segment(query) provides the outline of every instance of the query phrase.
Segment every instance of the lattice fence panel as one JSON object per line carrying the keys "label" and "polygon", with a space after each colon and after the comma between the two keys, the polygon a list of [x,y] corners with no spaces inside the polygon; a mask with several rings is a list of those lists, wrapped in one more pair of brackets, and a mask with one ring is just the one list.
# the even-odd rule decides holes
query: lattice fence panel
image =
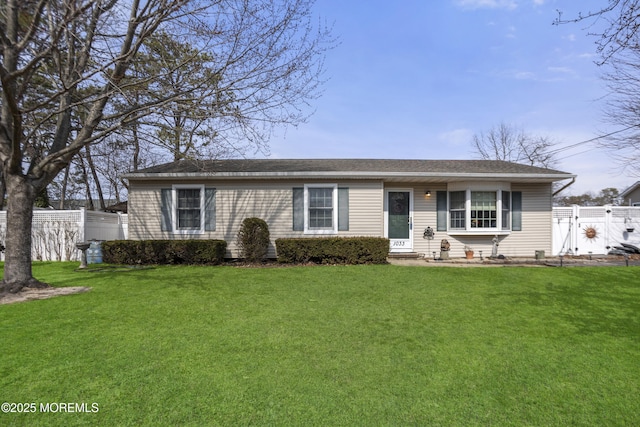
{"label": "lattice fence panel", "polygon": [[[75,247],[79,241],[92,239],[104,240],[127,239],[127,226],[121,223],[122,215],[110,213],[76,210],[68,211],[46,210],[38,210],[33,213],[32,228],[32,260],[37,261],[77,261],[80,257],[80,251]],[[6,236],[6,212],[0,211],[0,242],[4,243]]]}

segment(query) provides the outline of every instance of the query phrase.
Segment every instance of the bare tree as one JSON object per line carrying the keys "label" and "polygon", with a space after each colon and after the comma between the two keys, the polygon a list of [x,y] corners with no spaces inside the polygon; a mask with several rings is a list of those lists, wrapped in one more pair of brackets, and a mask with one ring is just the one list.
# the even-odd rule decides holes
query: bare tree
{"label": "bare tree", "polygon": [[604,116],[606,121],[620,129],[607,135],[599,141],[599,145],[605,148],[609,154],[618,164],[623,172],[633,176],[640,176],[640,46],[632,47],[614,57],[610,58],[606,66],[608,70],[603,74],[603,78],[609,90],[604,106]]}
{"label": "bare tree", "polygon": [[576,17],[563,18],[563,12],[558,10],[558,16],[552,24],[557,25],[582,22],[589,22],[589,35],[596,37],[597,52],[600,56],[600,60],[595,63],[603,65],[623,51],[637,44],[640,22],[639,18],[640,6],[640,0],[609,0],[607,5],[593,11],[580,12]]}
{"label": "bare tree", "polygon": [[[7,193],[7,211],[6,258],[0,292],[16,292],[26,286],[47,286],[33,277],[31,266],[31,236],[33,204],[37,193],[47,186],[87,145],[97,143],[124,126],[152,114],[162,114],[165,106],[177,102],[204,101],[192,95],[199,89],[209,87],[214,77],[224,82],[234,103],[227,104],[215,130],[228,141],[247,138],[257,144],[266,144],[274,125],[301,123],[307,116],[303,107],[318,96],[322,80],[324,52],[333,45],[328,28],[313,25],[310,11],[313,2],[307,0],[5,0],[0,5],[0,78],[2,85],[0,112],[0,160]],[[180,92],[163,93],[157,83],[167,75],[148,73],[133,81],[126,76],[143,51],[145,42],[160,30],[175,39],[186,40],[200,52],[210,52],[213,59],[208,65],[212,71]],[[127,97],[133,87],[143,88],[154,97]],[[190,63],[186,60],[171,69],[176,71]],[[30,157],[30,150],[39,154]]]}
{"label": "bare tree", "polygon": [[486,132],[482,132],[473,136],[473,147],[474,153],[478,155],[483,159],[501,160],[538,166],[548,168],[554,167],[555,161],[553,153],[551,150],[554,144],[548,137],[536,136],[529,135],[522,130],[502,122],[498,125],[493,127]]}
{"label": "bare tree", "polygon": [[595,62],[605,70],[602,75],[610,94],[605,98],[604,113],[606,121],[616,126],[618,130],[601,136],[599,144],[617,161],[622,170],[632,175],[640,176],[640,0],[609,0],[608,5],[594,11],[590,11],[564,20],[562,12],[558,11],[559,15],[554,23],[558,25],[570,23],[585,22],[589,24],[589,35],[595,37],[596,49],[599,59]]}

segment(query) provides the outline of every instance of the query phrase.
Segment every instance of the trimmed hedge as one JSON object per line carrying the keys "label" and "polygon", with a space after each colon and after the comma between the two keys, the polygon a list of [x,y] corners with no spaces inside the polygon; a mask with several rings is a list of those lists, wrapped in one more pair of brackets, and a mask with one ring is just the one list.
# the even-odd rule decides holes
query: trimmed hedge
{"label": "trimmed hedge", "polygon": [[224,259],[227,243],[221,240],[119,240],[117,241],[106,241],[102,243],[103,260],[105,263],[125,265],[151,264],[155,265],[172,264],[200,264],[213,265],[220,264]]}
{"label": "trimmed hedge", "polygon": [[266,258],[268,252],[270,241],[270,236],[268,224],[262,219],[255,217],[251,217],[243,220],[237,235],[237,243],[240,249],[240,256],[249,262],[258,262]]}
{"label": "trimmed hedge", "polygon": [[283,238],[275,240],[278,261],[284,263],[306,263],[311,262],[321,264],[386,264],[389,251],[389,239],[376,237],[332,237],[330,238]]}

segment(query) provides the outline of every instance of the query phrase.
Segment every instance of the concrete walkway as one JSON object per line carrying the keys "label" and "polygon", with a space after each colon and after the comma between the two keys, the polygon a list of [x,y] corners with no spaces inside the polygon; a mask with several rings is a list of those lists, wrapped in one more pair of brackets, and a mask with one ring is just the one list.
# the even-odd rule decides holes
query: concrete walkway
{"label": "concrete walkway", "polygon": [[[540,260],[533,258],[519,257],[500,259],[485,259],[475,258],[469,261],[465,258],[453,258],[446,260],[434,260],[430,258],[407,259],[397,258],[388,258],[388,262],[393,265],[424,267],[499,267],[512,266],[535,267],[556,267],[601,266],[626,266],[627,262],[623,256],[594,256],[589,259],[589,257],[576,257],[564,256],[561,261],[560,257],[548,257]],[[632,256],[628,261],[628,266],[640,266],[640,256]]]}

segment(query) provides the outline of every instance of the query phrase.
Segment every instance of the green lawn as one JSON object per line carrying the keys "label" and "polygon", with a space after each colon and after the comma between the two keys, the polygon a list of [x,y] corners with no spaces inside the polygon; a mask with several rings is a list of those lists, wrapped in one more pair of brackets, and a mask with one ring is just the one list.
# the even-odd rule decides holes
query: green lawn
{"label": "green lawn", "polygon": [[[92,292],[0,307],[0,402],[37,403],[37,413],[0,413],[0,425],[150,425],[223,425],[329,425],[427,425],[640,426],[640,267],[528,268],[419,268],[391,266],[302,267],[257,269],[224,267],[160,267],[151,269],[75,272],[73,263],[34,264],[35,277],[58,286],[93,286]],[[42,413],[40,404],[62,403],[97,404],[98,413]]]}

